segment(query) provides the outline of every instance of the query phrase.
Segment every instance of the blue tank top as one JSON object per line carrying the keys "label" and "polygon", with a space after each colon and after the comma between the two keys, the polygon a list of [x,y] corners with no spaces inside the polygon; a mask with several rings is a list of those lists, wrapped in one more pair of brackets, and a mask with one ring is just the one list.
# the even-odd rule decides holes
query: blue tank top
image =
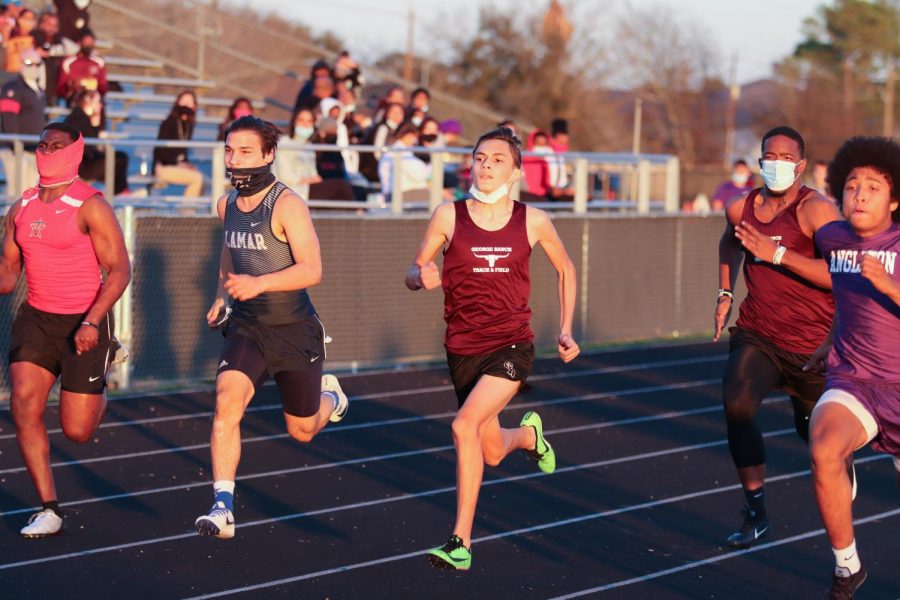
{"label": "blue tank top", "polygon": [[[225,236],[224,243],[229,249],[235,274],[259,276],[283,270],[295,264],[290,244],[279,239],[274,233],[271,222],[275,204],[287,186],[277,181],[255,209],[249,212],[242,212],[237,205],[238,194],[236,190],[229,195],[226,204],[224,224]],[[246,301],[232,300],[233,316],[236,320],[267,325],[277,325],[299,321],[316,314],[306,289],[265,293]]]}

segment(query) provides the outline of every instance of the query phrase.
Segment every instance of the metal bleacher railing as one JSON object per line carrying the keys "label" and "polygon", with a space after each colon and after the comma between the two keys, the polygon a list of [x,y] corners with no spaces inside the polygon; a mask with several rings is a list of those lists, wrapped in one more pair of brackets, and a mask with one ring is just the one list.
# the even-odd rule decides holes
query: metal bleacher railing
{"label": "metal bleacher railing", "polygon": [[[215,210],[215,202],[224,192],[227,186],[223,143],[210,141],[170,141],[147,139],[124,139],[116,138],[85,139],[86,143],[102,147],[105,151],[105,177],[102,183],[105,195],[116,205],[128,205],[142,208]],[[679,160],[673,155],[579,152],[557,154],[572,172],[574,198],[573,202],[540,202],[532,204],[545,209],[583,214],[592,209],[615,209],[621,212],[647,214],[653,211],[671,213],[679,211]],[[198,198],[171,196],[149,197],[115,196],[113,190],[116,149],[133,155],[136,149],[145,150],[156,147],[185,147],[194,152],[209,157],[209,195]],[[427,202],[404,201],[403,182],[403,160],[392,160],[392,179],[394,187],[383,195],[376,184],[369,184],[366,202],[308,199],[310,208],[347,209],[400,214],[410,210],[433,209],[444,200],[445,155],[468,155],[471,148],[446,148],[424,147],[409,148],[307,144],[301,145],[289,141],[279,144],[278,152],[305,152],[347,150],[358,152],[379,152],[392,154],[396,157],[411,151],[430,155],[430,172]],[[24,144],[38,141],[38,136],[0,135],[0,144],[12,143],[13,151],[12,172],[6,174],[7,180],[5,203],[12,202],[30,182],[24,182]],[[610,197],[610,189],[614,180],[618,181],[616,197]],[[145,177],[153,175],[144,165],[140,174]],[[523,156],[542,156],[525,152]]]}

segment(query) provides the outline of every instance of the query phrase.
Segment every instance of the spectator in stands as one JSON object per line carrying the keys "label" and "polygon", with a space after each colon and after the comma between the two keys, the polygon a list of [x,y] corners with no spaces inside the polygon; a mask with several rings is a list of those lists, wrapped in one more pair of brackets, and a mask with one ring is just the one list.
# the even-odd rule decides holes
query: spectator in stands
{"label": "spectator in stands", "polygon": [[10,34],[6,42],[6,58],[5,71],[18,73],[21,69],[21,62],[20,55],[25,50],[31,49],[35,47],[33,33],[37,25],[37,18],[35,12],[29,9],[23,9],[18,15],[16,19],[16,25]]}
{"label": "spectator in stands", "polygon": [[61,64],[57,86],[57,94],[60,98],[64,98],[69,106],[77,93],[82,90],[98,90],[104,97],[108,90],[107,73],[107,67],[102,58],[95,54],[95,37],[90,30],[85,29],[80,32],[77,40],[80,46],[79,53],[64,60]]}
{"label": "spectator in stands", "polygon": [[298,108],[309,108],[315,111],[323,99],[330,98],[334,98],[335,94],[335,88],[333,80],[329,77],[320,77],[313,81],[312,93],[301,102]]}
{"label": "spectator in stands", "polygon": [[[440,148],[444,146],[444,142],[440,132],[440,126],[438,121],[431,117],[426,116],[422,122],[418,127],[418,145],[422,147],[429,147]],[[416,155],[424,162],[430,163],[431,157],[431,153],[421,153]]]}
{"label": "spectator in stands", "polygon": [[[345,110],[343,105],[337,100],[333,98],[324,98],[319,105],[319,110],[323,118],[330,118],[335,120],[337,133],[336,140],[336,145],[347,147],[350,143],[349,130],[345,123]],[[359,173],[359,153],[353,150],[345,149],[341,151],[344,160],[344,164],[347,174]]]}
{"label": "spectator in stands", "polygon": [[407,120],[410,120],[417,127],[421,125],[429,111],[429,104],[431,96],[429,91],[425,88],[420,87],[413,91],[410,98],[410,103],[407,112]]}
{"label": "spectator in stands", "polygon": [[90,23],[90,16],[88,10],[92,0],[54,0],[56,11],[59,16],[60,26],[60,33],[65,37],[77,41],[79,32],[89,27]]}
{"label": "spectator in stands", "polygon": [[217,140],[224,141],[225,137],[225,132],[230,125],[236,120],[244,116],[253,115],[253,106],[251,101],[245,97],[239,97],[234,100],[229,109],[225,120],[219,126]]}
{"label": "spectator in stands", "polygon": [[[364,145],[371,145],[381,148],[388,146],[393,140],[393,134],[404,120],[404,107],[400,104],[394,103],[387,105],[382,113],[382,119],[378,124],[370,129],[364,140]],[[379,149],[373,152],[363,152],[360,157],[360,172],[371,182],[379,182],[378,162],[383,154]]]}
{"label": "spectator in stands", "polygon": [[[316,184],[311,185],[310,194],[316,194],[315,199],[352,200],[355,199],[348,178],[348,174],[342,153],[338,150],[321,150],[316,152],[316,169],[322,180]],[[337,120],[329,117],[320,119],[312,139],[312,143],[332,145],[337,144],[338,126]],[[316,197],[320,193],[323,197]]]}
{"label": "spectator in stands", "polygon": [[572,201],[574,197],[574,191],[569,180],[567,164],[564,157],[558,155],[569,152],[569,141],[568,120],[557,118],[551,121],[551,133],[549,143],[552,152],[548,152],[546,157],[549,167],[550,186],[548,199],[562,201]]}
{"label": "spectator in stands", "polygon": [[349,89],[356,89],[362,86],[365,82],[357,63],[352,59],[347,51],[342,51],[336,61],[332,70],[331,74],[336,84],[344,84]]}
{"label": "spectator in stands", "polygon": [[[83,90],[76,95],[71,112],[64,121],[80,132],[84,138],[97,138],[104,137],[107,127],[104,109],[104,100],[97,90]],[[88,181],[105,181],[105,148],[92,145],[85,145],[82,161],[79,170],[79,176]],[[115,150],[114,194],[119,195],[127,190],[128,158],[127,153]]]}
{"label": "spectator in stands", "polygon": [[[156,147],[154,151],[155,177],[163,184],[186,185],[184,195],[188,197],[197,197],[201,195],[203,184],[203,176],[196,166],[189,162],[187,147]],[[194,131],[197,104],[196,95],[191,91],[185,91],[179,94],[167,118],[160,124],[158,140],[190,140]]]}
{"label": "spectator in stands", "polygon": [[3,2],[0,6],[0,29],[1,41],[5,43],[10,37],[12,31],[16,26],[16,19],[20,11],[24,9],[22,0],[14,0]]}
{"label": "spectator in stands", "polygon": [[380,123],[384,118],[384,113],[387,107],[391,104],[398,104],[402,107],[407,106],[405,90],[399,86],[393,86],[388,91],[379,101],[373,118],[376,123]]}
{"label": "spectator in stands", "polygon": [[75,56],[79,50],[79,46],[72,40],[63,36],[59,31],[59,17],[53,12],[44,12],[39,17],[37,29],[34,34],[34,45],[44,59],[46,75],[46,83],[45,87],[48,106],[55,106],[57,102],[57,88],[60,65],[66,57]]}
{"label": "spectator in stands", "polygon": [[731,179],[719,185],[714,194],[711,205],[712,210],[723,210],[725,205],[730,199],[748,194],[754,187],[754,183],[752,174],[746,161],[739,159],[734,162]]}
{"label": "spectator in stands", "polygon": [[812,175],[809,188],[810,187],[825,196],[833,200],[834,200],[834,196],[830,192],[827,182],[827,176],[829,168],[829,162],[817,159],[812,170]]}
{"label": "spectator in stands", "polygon": [[[0,88],[0,132],[8,134],[40,135],[46,124],[45,108],[46,104],[41,82],[43,78],[43,60],[35,49],[23,51],[21,55],[22,68],[19,74]],[[35,157],[36,142],[25,143],[25,151],[23,163],[23,181],[19,182],[17,192],[37,183],[38,174]],[[8,144],[0,153],[0,159],[8,176],[14,172],[14,158],[11,150],[12,144]]]}
{"label": "spectator in stands", "polygon": [[551,130],[550,145],[556,153],[567,153],[569,150],[569,144],[570,140],[569,135],[568,120],[560,118],[556,118],[551,121]]}
{"label": "spectator in stands", "polygon": [[344,123],[348,130],[351,144],[361,144],[367,131],[373,120],[358,110],[357,103],[357,96],[355,90],[344,85],[338,84],[337,100],[343,105],[345,114]]}
{"label": "spectator in stands", "polygon": [[295,115],[299,108],[306,105],[306,101],[313,93],[313,86],[316,79],[324,77],[331,78],[332,75],[330,65],[323,59],[319,59],[311,67],[309,79],[304,83],[299,92],[295,101],[294,110]]}
{"label": "spectator in stands", "polygon": [[427,199],[429,194],[429,188],[430,167],[408,150],[403,149],[414,147],[418,142],[418,128],[410,122],[406,122],[399,127],[396,133],[394,142],[391,146],[391,150],[400,150],[400,152],[385,152],[380,159],[378,168],[383,193],[386,199],[390,198],[395,186],[393,179],[394,160],[402,160],[402,181],[400,186],[405,200],[420,200]]}
{"label": "spectator in stands", "polygon": [[523,165],[524,179],[520,195],[521,201],[546,201],[550,195],[551,186],[549,164],[544,155],[553,153],[550,143],[549,135],[544,130],[534,130],[528,137],[525,149],[538,155],[523,156],[522,161]]}
{"label": "spectator in stands", "polygon": [[[308,200],[312,197],[310,193],[310,185],[323,182],[316,168],[316,153],[311,150],[297,149],[279,141],[279,147],[274,160],[273,169],[277,179],[289,187],[301,197]],[[315,118],[313,113],[310,109],[301,108],[293,116],[289,123],[288,132],[282,139],[297,145],[304,145],[308,143],[315,132]]]}

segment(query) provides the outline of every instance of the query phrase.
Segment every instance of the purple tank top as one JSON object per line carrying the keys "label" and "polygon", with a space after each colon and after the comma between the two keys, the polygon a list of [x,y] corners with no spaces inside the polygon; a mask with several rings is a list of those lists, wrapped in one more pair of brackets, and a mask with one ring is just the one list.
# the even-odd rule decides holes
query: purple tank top
{"label": "purple tank top", "polygon": [[846,221],[835,221],[819,229],[815,237],[816,244],[829,263],[838,318],[834,347],[828,358],[827,375],[841,375],[861,380],[882,383],[900,383],[900,309],[891,299],[874,288],[873,284],[860,274],[860,260],[864,252],[873,255],[884,264],[886,271],[896,282],[900,282],[900,265],[896,259],[900,250],[900,225],[894,222],[889,230],[869,238],[860,238]]}
{"label": "purple tank top", "polygon": [[[824,340],[831,326],[834,312],[834,302],[831,292],[818,287],[783,267],[759,260],[746,249],[743,271],[748,293],[741,305],[737,325],[755,331],[779,347],[791,352],[808,355],[815,351]],[[786,248],[808,258],[817,257],[814,241],[803,232],[797,217],[797,208],[805,196],[813,191],[809,188],[801,186],[797,199],[771,222],[765,223],[755,218],[754,203],[761,189],[754,189],[745,200],[742,219]]]}
{"label": "purple tank top", "polygon": [[445,296],[444,318],[447,323],[445,346],[449,352],[462,355],[486,354],[512,344],[532,341],[534,337],[530,324],[532,313],[528,305],[530,290],[529,270],[531,250],[526,227],[526,206],[515,201],[509,222],[498,231],[487,231],[477,226],[470,217],[466,200],[455,202],[455,226],[452,239],[444,254],[442,285]]}

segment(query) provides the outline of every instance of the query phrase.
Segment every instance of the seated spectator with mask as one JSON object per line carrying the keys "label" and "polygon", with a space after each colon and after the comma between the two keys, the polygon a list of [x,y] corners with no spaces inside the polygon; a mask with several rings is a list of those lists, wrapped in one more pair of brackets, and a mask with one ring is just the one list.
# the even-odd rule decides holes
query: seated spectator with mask
{"label": "seated spectator with mask", "polygon": [[64,98],[69,106],[77,93],[82,90],[96,90],[105,96],[108,90],[106,62],[94,53],[95,41],[93,33],[86,29],[81,31],[78,41],[80,45],[79,53],[64,60],[61,65],[57,85],[57,97]]}
{"label": "seated spectator with mask", "polygon": [[[104,103],[102,97],[98,91],[83,90],[76,95],[71,112],[65,119],[65,123],[72,126],[85,138],[98,138],[104,136],[106,129],[106,120],[104,112]],[[84,148],[82,161],[79,170],[79,176],[88,181],[103,181],[105,177],[105,148],[86,144]],[[128,156],[123,151],[115,151],[114,194],[119,195],[127,190]]]}
{"label": "seated spectator with mask", "polygon": [[408,122],[401,125],[397,131],[390,152],[385,152],[379,161],[379,174],[382,185],[382,192],[388,201],[396,186],[394,179],[394,163],[396,159],[402,161],[402,182],[400,186],[402,190],[404,200],[427,200],[430,194],[429,181],[431,171],[429,165],[414,155],[412,151],[407,149],[417,145],[419,138],[418,127]]}
{"label": "seated spectator with mask", "polygon": [[224,141],[225,137],[225,132],[234,121],[244,116],[253,115],[253,106],[251,101],[245,97],[239,97],[234,100],[229,109],[226,118],[219,126],[217,140]]}
{"label": "seated spectator with mask", "polygon": [[[202,191],[204,176],[188,159],[188,150],[184,147],[156,147],[153,152],[155,177],[163,184],[185,185],[184,195],[188,197],[199,197]],[[169,114],[159,127],[158,139],[186,141],[192,138],[195,124],[197,103],[195,94],[191,91],[184,91],[178,95]]]}

